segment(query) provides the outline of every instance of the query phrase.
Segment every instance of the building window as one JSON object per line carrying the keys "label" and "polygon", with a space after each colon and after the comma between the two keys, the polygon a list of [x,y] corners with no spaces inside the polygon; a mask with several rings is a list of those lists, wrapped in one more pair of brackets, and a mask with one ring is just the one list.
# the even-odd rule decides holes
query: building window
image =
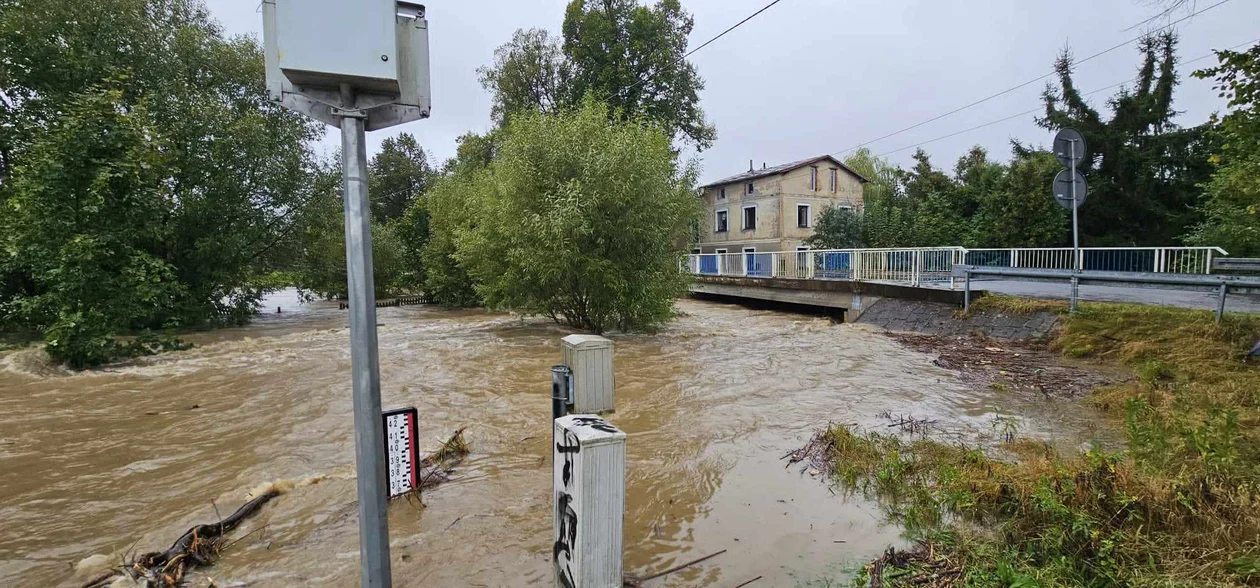
{"label": "building window", "polygon": [[829,168],[830,182],[830,191],[833,193],[837,192],[838,186],[838,180],[837,169],[833,168]]}
{"label": "building window", "polygon": [[725,209],[716,211],[715,224],[715,233],[724,233],[728,231],[728,213]]}
{"label": "building window", "polygon": [[757,214],[757,210],[755,205],[743,207],[743,221],[742,230],[756,230]]}
{"label": "building window", "polygon": [[846,205],[840,205],[837,207],[841,210],[847,211],[851,211],[853,210],[853,206],[845,204]]}
{"label": "building window", "polygon": [[715,253],[719,255],[723,255],[727,253],[727,249],[721,248],[715,250]]}
{"label": "building window", "polygon": [[818,191],[818,166],[811,166],[810,171],[810,191]]}
{"label": "building window", "polygon": [[754,193],[754,185],[751,181],[746,184],[746,194],[750,195]]}
{"label": "building window", "polygon": [[810,228],[810,221],[811,217],[810,212],[811,207],[807,204],[798,204],[796,209],[797,213],[797,226],[800,228]]}
{"label": "building window", "polygon": [[719,189],[718,198],[719,201],[723,201],[726,200],[726,190],[724,187]]}

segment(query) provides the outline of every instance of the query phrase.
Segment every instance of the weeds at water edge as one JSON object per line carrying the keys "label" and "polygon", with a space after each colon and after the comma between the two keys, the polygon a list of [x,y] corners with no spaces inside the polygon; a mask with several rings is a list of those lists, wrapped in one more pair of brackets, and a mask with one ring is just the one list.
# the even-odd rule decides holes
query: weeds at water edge
{"label": "weeds at water edge", "polygon": [[[831,426],[812,443],[824,456],[832,475],[848,489],[878,499],[888,518],[903,524],[911,536],[930,543],[930,558],[886,556],[868,566],[857,583],[881,585],[1061,586],[1239,585],[1260,583],[1260,368],[1240,359],[1260,332],[1260,317],[1230,315],[1218,326],[1208,312],[1116,304],[1087,304],[1075,315],[1065,315],[1049,346],[1061,353],[1123,364],[1134,370],[1135,378],[1094,391],[1090,402],[1112,413],[1127,433],[1128,449],[1115,453],[1096,448],[1077,454],[1061,454],[1043,442],[1019,439],[1002,446],[1018,459],[998,461],[977,448],[856,431],[846,426]],[[942,557],[960,573],[942,576],[936,563]]]}

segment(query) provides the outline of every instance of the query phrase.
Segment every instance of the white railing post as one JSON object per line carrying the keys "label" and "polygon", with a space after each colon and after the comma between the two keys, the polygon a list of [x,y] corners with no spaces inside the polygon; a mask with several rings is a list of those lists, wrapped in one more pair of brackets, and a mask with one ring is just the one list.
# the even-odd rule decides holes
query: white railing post
{"label": "white railing post", "polygon": [[1213,253],[1213,249],[1209,248],[1206,251],[1206,261],[1204,271],[1204,275],[1210,275],[1212,268]]}
{"label": "white railing post", "polygon": [[1011,249],[1011,256],[1010,267],[1015,268],[1020,267],[1019,262],[1019,249]]}
{"label": "white railing post", "polygon": [[913,256],[912,279],[912,285],[916,286],[916,287],[920,285],[921,273],[922,250],[915,250]]}

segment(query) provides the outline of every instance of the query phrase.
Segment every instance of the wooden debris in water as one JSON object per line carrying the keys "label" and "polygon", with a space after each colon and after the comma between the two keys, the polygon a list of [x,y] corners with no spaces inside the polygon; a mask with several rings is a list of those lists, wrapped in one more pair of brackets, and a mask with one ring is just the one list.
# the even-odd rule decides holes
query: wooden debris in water
{"label": "wooden debris in water", "polygon": [[657,578],[680,571],[687,568],[722,554],[728,550],[724,549],[719,551],[668,569],[657,573],[642,577],[626,575],[623,580],[623,587],[628,588],[638,588],[642,587],[644,583]]}
{"label": "wooden debris in water", "polygon": [[460,427],[452,436],[442,443],[439,449],[423,458],[421,462],[421,469],[417,478],[419,486],[418,490],[428,489],[450,480],[450,475],[470,452],[470,447],[464,437],[465,427]]}
{"label": "wooden debris in water", "polygon": [[[124,575],[143,585],[159,588],[169,588],[182,585],[185,575],[195,568],[212,565],[230,543],[225,545],[226,536],[245,519],[253,515],[265,504],[283,492],[282,488],[272,485],[264,492],[247,502],[231,515],[215,523],[196,525],[184,533],[168,550],[143,554],[123,562],[121,566],[84,584],[82,588],[103,588]],[[423,458],[418,478],[419,487],[407,498],[418,497],[421,490],[435,487],[451,479],[450,475],[470,452],[470,447],[464,437],[465,427],[461,427],[434,452]]]}
{"label": "wooden debris in water", "polygon": [[925,417],[921,418],[911,416],[895,414],[888,411],[884,411],[876,415],[890,421],[889,427],[898,427],[903,432],[914,434],[915,433],[925,436],[932,428],[936,421]]}
{"label": "wooden debris in water", "polygon": [[93,588],[107,585],[121,574],[143,585],[162,588],[174,587],[182,584],[185,575],[196,567],[211,565],[217,560],[223,548],[225,537],[245,519],[253,515],[265,504],[282,493],[280,489],[273,487],[247,502],[231,515],[216,523],[195,525],[186,532],[165,551],[146,553],[124,562],[120,568],[84,584],[84,588]]}
{"label": "wooden debris in water", "polygon": [[868,587],[896,586],[922,586],[936,588],[952,587],[960,584],[963,577],[963,566],[937,551],[932,541],[922,541],[912,549],[900,551],[890,546],[882,556],[873,561],[865,567],[868,577]]}

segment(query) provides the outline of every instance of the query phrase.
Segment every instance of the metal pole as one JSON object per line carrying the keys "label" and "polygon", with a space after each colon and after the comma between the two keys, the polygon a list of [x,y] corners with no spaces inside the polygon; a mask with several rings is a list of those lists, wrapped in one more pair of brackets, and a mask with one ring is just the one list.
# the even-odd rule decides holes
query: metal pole
{"label": "metal pole", "polygon": [[1071,155],[1070,160],[1070,193],[1072,200],[1073,244],[1074,254],[1075,258],[1074,267],[1077,271],[1081,270],[1079,245],[1078,216],[1077,210],[1078,206],[1075,187],[1076,165],[1075,139],[1070,144]]}
{"label": "metal pole", "polygon": [[1219,288],[1219,295],[1218,304],[1215,315],[1217,324],[1221,322],[1225,309],[1227,292],[1228,288],[1227,284],[1222,283]]}
{"label": "metal pole", "polygon": [[[1075,272],[1080,272],[1082,268],[1082,262],[1079,245],[1078,214],[1078,205],[1075,186],[1076,166],[1076,140],[1071,140],[1070,145],[1070,193],[1072,200],[1072,215],[1074,260],[1073,265]],[[1075,274],[1071,280],[1070,312],[1077,312],[1078,280]]]}
{"label": "metal pole", "polygon": [[1079,279],[1075,272],[1070,279],[1071,292],[1070,297],[1070,312],[1077,312],[1078,301]]}
{"label": "metal pole", "polygon": [[564,365],[556,365],[551,368],[552,378],[552,419],[558,419],[567,415],[567,407],[570,402],[569,393],[571,371],[569,367]]}
{"label": "metal pole", "polygon": [[971,271],[967,270],[965,275],[964,288],[964,312],[969,311],[971,292]]}
{"label": "metal pole", "polygon": [[355,97],[348,85],[343,85],[340,91],[345,112],[341,120],[343,167],[343,189],[351,346],[357,490],[360,540],[360,585],[365,588],[388,588],[392,585],[385,483],[386,471],[380,390],[371,237],[371,220],[368,192],[364,116],[354,111]]}

